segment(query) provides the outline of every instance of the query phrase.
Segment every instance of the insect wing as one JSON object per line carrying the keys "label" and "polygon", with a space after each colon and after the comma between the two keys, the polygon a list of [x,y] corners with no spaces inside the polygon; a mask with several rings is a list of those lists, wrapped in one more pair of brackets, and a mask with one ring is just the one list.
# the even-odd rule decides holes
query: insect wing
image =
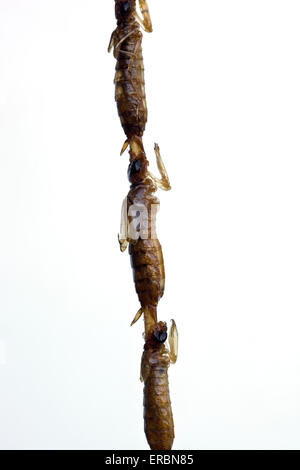
{"label": "insect wing", "polygon": [[175,363],[177,359],[178,355],[178,332],[176,324],[174,320],[171,320],[172,323],[169,335],[170,356],[170,359],[171,363]]}

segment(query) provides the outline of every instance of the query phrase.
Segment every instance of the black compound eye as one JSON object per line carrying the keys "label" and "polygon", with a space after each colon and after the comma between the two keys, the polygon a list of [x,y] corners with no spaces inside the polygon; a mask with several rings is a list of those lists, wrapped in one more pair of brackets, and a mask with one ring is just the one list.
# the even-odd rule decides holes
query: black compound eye
{"label": "black compound eye", "polygon": [[129,174],[132,175],[136,175],[140,171],[142,166],[140,160],[134,160],[131,164],[129,168]]}
{"label": "black compound eye", "polygon": [[166,341],[167,337],[167,332],[165,331],[155,331],[154,334],[155,339],[160,343],[162,343]]}
{"label": "black compound eye", "polygon": [[120,2],[120,7],[119,5],[120,11],[119,9],[120,13],[121,16],[125,16],[129,13],[131,9],[131,5],[129,0],[125,1]]}

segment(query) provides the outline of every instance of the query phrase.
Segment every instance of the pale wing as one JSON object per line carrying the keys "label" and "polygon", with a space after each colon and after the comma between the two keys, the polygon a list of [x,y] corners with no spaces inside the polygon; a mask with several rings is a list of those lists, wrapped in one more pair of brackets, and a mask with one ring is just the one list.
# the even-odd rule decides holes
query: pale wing
{"label": "pale wing", "polygon": [[171,320],[172,324],[170,330],[169,337],[170,355],[170,359],[171,363],[175,363],[177,359],[178,355],[178,332],[175,321],[173,320]]}

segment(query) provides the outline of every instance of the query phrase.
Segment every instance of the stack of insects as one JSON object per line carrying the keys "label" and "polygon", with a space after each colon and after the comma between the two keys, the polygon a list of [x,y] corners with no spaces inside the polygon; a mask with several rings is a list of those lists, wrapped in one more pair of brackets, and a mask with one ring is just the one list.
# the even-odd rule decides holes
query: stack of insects
{"label": "stack of insects", "polygon": [[172,319],[169,337],[169,350],[165,344],[167,337],[167,327],[165,322],[158,321],[157,314],[158,303],[164,292],[165,276],[163,256],[161,246],[156,235],[156,215],[159,205],[159,200],[154,194],[159,188],[167,191],[171,189],[167,173],[161,158],[159,147],[156,143],[154,147],[160,178],[153,176],[148,169],[149,163],[146,156],[142,140],[147,120],[147,107],[146,103],[142,49],[142,34],[140,26],[147,32],[152,32],[152,24],[146,0],[139,0],[140,16],[136,8],[136,0],[115,0],[115,13],[118,27],[112,33],[108,49],[113,51],[116,59],[115,86],[115,98],[120,119],[126,138],[121,150],[121,154],[129,147],[129,157],[128,178],[131,184],[129,192],[123,203],[119,240],[121,252],[125,252],[128,245],[136,292],[141,305],[131,324],[132,326],[143,314],[145,329],[144,335],[145,341],[141,364],[141,379],[144,383],[144,429],[150,449],[163,450],[171,449],[174,438],[174,428],[167,373],[169,365],[176,362],[178,340],[177,327]]}

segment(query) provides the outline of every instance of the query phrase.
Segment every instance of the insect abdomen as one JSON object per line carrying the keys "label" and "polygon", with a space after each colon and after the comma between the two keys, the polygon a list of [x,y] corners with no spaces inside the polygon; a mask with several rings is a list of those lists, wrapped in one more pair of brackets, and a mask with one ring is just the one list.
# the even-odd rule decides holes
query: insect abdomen
{"label": "insect abdomen", "polygon": [[144,428],[148,443],[152,450],[171,450],[174,438],[174,427],[169,390],[167,367],[165,366],[152,369],[144,385]]}
{"label": "insect abdomen", "polygon": [[142,307],[152,306],[156,307],[160,298],[163,297],[165,281],[164,264],[161,246],[158,239],[140,239],[135,243],[130,243],[129,250],[135,285],[136,290]]}
{"label": "insect abdomen", "polygon": [[118,112],[124,132],[129,139],[135,135],[139,136],[143,135],[147,119],[147,108],[145,94],[144,71],[142,52],[140,45],[133,58],[135,46],[140,37],[141,33],[138,31],[127,39],[121,44],[117,59],[115,79],[115,97],[117,104]]}

